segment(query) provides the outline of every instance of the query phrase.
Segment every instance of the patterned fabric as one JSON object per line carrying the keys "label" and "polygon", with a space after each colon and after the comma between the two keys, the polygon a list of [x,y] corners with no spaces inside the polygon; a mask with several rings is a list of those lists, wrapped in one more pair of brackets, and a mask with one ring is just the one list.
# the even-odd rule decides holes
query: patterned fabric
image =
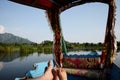
{"label": "patterned fabric", "polygon": [[99,70],[95,70],[83,69],[77,69],[69,68],[65,68],[66,72],[69,74],[78,76],[85,77],[91,80],[99,80],[100,78],[101,76],[102,78],[101,73],[103,73]]}
{"label": "patterned fabric", "polygon": [[82,69],[96,69],[100,68],[100,57],[88,58],[74,58],[64,57],[63,60],[63,67],[67,68],[71,68]]}
{"label": "patterned fabric", "polygon": [[50,21],[50,23],[51,27],[54,33],[54,41],[53,50],[55,63],[57,67],[62,67],[62,61],[63,57],[62,50],[62,38],[61,29],[59,21],[59,12],[57,10],[53,9],[49,10],[46,11],[49,21]]}

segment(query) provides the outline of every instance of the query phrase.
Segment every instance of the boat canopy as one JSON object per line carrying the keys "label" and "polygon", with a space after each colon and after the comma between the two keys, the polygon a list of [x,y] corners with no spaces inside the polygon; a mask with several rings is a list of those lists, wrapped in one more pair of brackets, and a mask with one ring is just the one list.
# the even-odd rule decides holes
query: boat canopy
{"label": "boat canopy", "polygon": [[116,9],[115,11],[116,7],[115,0],[9,0],[11,1],[26,5],[38,8],[45,10],[46,10],[46,12],[49,22],[54,34],[53,33],[54,37],[54,44],[53,48],[54,58],[55,62],[58,67],[62,67],[63,63],[63,59],[64,55],[62,52],[62,46],[64,45],[63,42],[64,41],[62,32],[60,22],[60,13],[72,7],[80,5],[87,3],[99,2],[102,3],[107,4],[109,8],[108,13],[108,17],[107,21],[106,28],[105,38],[102,51],[101,60],[101,64],[103,64],[107,67],[109,67],[113,61],[114,55],[115,54],[117,49],[115,37],[114,33],[115,21],[115,15]]}
{"label": "boat canopy", "polygon": [[107,4],[110,4],[108,3],[112,0],[9,0],[12,1],[22,4],[34,7],[46,10],[51,9],[59,9],[60,11],[61,12],[65,10],[74,6],[81,5],[87,3],[95,2],[99,2]]}

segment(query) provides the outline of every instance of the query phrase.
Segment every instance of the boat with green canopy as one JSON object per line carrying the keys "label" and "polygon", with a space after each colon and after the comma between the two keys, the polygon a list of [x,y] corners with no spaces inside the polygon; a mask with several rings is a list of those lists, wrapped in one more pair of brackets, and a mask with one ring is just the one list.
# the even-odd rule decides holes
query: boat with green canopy
{"label": "boat with green canopy", "polygon": [[[68,74],[68,80],[90,80],[88,79],[95,80],[119,80],[120,78],[120,68],[113,63],[113,61],[114,61],[117,49],[117,44],[115,34],[114,35],[115,19],[116,5],[115,0],[9,0],[11,1],[29,6],[30,6],[45,10],[50,24],[51,30],[52,28],[54,38],[53,49],[54,58],[53,63],[55,66],[65,68]],[[96,51],[91,51],[89,54],[85,55],[69,55],[68,56],[67,51],[62,30],[60,23],[60,14],[65,11],[71,8],[76,6],[80,6],[84,4],[95,3],[97,3],[96,2],[109,5],[108,6],[108,16],[107,20],[105,37],[104,41],[101,55],[98,55]],[[39,63],[36,63],[34,66],[37,68],[34,70],[30,70],[25,76],[28,78],[34,78],[40,76],[44,73],[44,70],[47,65],[47,62],[43,62]],[[83,71],[87,71],[89,73],[85,74],[82,74]],[[18,80],[21,78],[16,78],[16,80]]]}

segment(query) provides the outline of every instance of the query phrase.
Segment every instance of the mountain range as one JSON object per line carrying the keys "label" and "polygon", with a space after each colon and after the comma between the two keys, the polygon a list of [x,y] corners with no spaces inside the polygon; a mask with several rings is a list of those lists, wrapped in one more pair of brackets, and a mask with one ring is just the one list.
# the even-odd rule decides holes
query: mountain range
{"label": "mountain range", "polygon": [[23,43],[32,44],[33,42],[29,40],[15,35],[10,33],[4,33],[0,34],[0,43],[9,43],[7,44],[12,43],[16,43],[20,44]]}

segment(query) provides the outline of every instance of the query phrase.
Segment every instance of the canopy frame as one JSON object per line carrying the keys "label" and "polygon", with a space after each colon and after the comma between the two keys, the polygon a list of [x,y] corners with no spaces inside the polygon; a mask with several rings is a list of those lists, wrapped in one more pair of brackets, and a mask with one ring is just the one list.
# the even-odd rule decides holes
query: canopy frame
{"label": "canopy frame", "polygon": [[53,34],[54,36],[53,51],[56,65],[59,67],[62,67],[62,61],[63,57],[62,50],[62,44],[63,46],[62,41],[63,37],[60,23],[60,15],[59,17],[60,13],[61,13],[66,10],[72,7],[88,3],[98,2],[106,4],[108,4],[109,9],[108,13],[108,17],[107,21],[106,30],[105,38],[102,52],[102,55],[101,60],[102,58],[101,64],[105,65],[105,67],[109,67],[113,62],[114,54],[116,54],[117,47],[116,38],[114,33],[115,21],[115,17],[116,7],[115,0],[10,0],[21,4],[22,4],[38,8],[46,10],[46,12],[49,22],[54,34]]}

